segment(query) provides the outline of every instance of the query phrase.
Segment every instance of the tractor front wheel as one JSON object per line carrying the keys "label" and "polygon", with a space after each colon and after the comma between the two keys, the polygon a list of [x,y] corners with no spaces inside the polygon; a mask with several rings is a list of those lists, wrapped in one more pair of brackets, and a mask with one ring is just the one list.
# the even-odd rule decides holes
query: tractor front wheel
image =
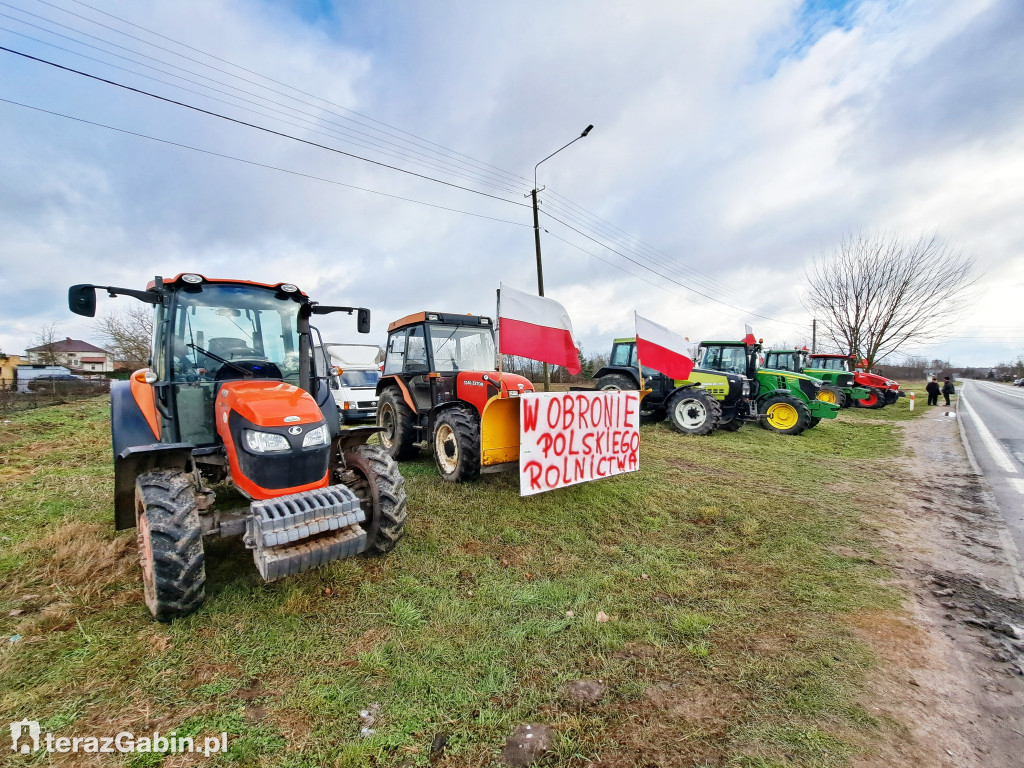
{"label": "tractor front wheel", "polygon": [[363,444],[344,453],[344,464],[355,474],[355,481],[347,484],[360,500],[367,519],[362,525],[371,535],[375,527],[376,532],[367,550],[372,553],[384,554],[392,550],[403,535],[407,514],[407,499],[403,478],[396,463],[383,447]]}
{"label": "tractor front wheel", "polygon": [[838,405],[841,409],[845,404],[846,397],[842,389],[832,385],[822,385],[818,393],[817,399],[821,401]]}
{"label": "tractor front wheel", "polygon": [[797,435],[803,432],[809,425],[811,417],[807,406],[795,397],[784,395],[776,395],[767,399],[759,408],[761,413],[760,420],[761,426],[767,430],[789,435]]}
{"label": "tractor front wheel", "polygon": [[623,374],[607,374],[598,379],[596,389],[607,391],[624,391],[637,390],[638,386],[630,377]]}
{"label": "tractor front wheel", "polygon": [[734,432],[739,430],[742,426],[742,422],[737,416],[728,421],[720,423],[719,428],[725,431]]}
{"label": "tractor front wheel", "polygon": [[189,615],[198,609],[205,599],[205,562],[200,522],[190,475],[178,470],[155,470],[140,475],[136,480],[135,500],[137,537],[146,604],[155,619],[166,622]]}
{"label": "tractor front wheel", "polygon": [[877,390],[873,388],[870,388],[868,397],[864,399],[856,401],[856,405],[861,408],[873,409],[877,409],[884,406],[884,400],[882,396],[880,396]]}
{"label": "tractor front wheel", "polygon": [[414,417],[412,409],[406,404],[398,387],[389,387],[381,393],[378,402],[377,421],[382,430],[379,434],[380,441],[389,455],[396,460],[412,459],[419,451],[415,443]]}
{"label": "tractor front wheel", "polygon": [[697,435],[708,435],[718,427],[721,417],[721,408],[719,404],[713,397],[703,390],[690,388],[678,391],[669,398],[667,405],[669,420],[673,427],[684,434]]}
{"label": "tractor front wheel", "polygon": [[451,482],[459,482],[473,480],[479,477],[481,466],[480,418],[466,408],[454,407],[444,411],[436,420],[433,433],[433,446],[435,462],[444,480]]}

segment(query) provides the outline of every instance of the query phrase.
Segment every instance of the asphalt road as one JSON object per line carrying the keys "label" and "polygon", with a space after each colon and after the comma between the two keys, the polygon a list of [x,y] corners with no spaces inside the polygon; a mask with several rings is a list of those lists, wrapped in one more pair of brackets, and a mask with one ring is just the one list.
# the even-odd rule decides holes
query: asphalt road
{"label": "asphalt road", "polygon": [[960,389],[959,415],[972,452],[991,487],[1002,515],[1017,549],[1018,559],[1024,552],[1024,389],[985,381],[969,380]]}

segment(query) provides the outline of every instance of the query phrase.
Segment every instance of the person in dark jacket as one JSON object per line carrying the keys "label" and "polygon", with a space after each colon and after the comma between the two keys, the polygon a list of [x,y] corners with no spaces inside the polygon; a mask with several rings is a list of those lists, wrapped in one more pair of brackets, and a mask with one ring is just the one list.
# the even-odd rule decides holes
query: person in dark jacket
{"label": "person in dark jacket", "polygon": [[955,393],[955,386],[949,377],[945,377],[941,391],[944,397],[946,406],[950,406],[950,396]]}
{"label": "person in dark jacket", "polygon": [[928,394],[928,405],[930,406],[937,405],[940,392],[940,387],[935,377],[930,380],[925,388]]}

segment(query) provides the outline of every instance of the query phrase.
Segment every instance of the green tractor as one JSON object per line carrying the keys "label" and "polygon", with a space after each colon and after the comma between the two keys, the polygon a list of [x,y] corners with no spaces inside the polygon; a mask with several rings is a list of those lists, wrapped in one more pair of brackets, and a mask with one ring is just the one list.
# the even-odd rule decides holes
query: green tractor
{"label": "green tractor", "polygon": [[791,350],[770,350],[765,355],[765,367],[777,370],[783,370],[804,374],[823,382],[817,399],[837,404],[841,408],[849,407],[868,399],[872,392],[867,388],[855,386],[854,375],[844,368],[823,366],[818,368],[814,366],[815,359],[809,357],[809,351],[805,349],[793,349]]}
{"label": "green tractor", "polygon": [[[644,366],[643,371],[643,389],[647,392],[641,403],[641,413],[647,421],[660,421],[668,418],[673,427],[684,434],[706,435],[718,428],[734,431],[742,425],[743,420],[752,417],[750,402],[752,383],[743,373],[727,372],[694,368],[686,381],[674,381],[664,374]],[[641,388],[635,337],[614,339],[609,364],[596,372],[597,390],[637,390]]]}
{"label": "green tractor", "polygon": [[795,435],[815,426],[823,419],[835,419],[839,410],[838,404],[820,399],[822,384],[818,379],[792,371],[759,367],[758,359],[763,346],[751,336],[741,341],[704,341],[700,343],[698,365],[703,369],[740,374],[754,382],[752,412],[757,414],[762,427],[779,433]]}

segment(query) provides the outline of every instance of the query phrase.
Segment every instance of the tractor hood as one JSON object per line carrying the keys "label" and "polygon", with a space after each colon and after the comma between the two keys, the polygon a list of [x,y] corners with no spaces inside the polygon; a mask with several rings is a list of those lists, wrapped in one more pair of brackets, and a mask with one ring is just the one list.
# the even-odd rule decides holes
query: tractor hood
{"label": "tractor hood", "polygon": [[228,413],[235,412],[255,426],[266,427],[285,427],[293,425],[304,425],[323,421],[323,414],[311,396],[300,388],[284,382],[261,380],[257,381],[229,381],[222,384],[217,397],[217,421],[225,420]]}
{"label": "tractor hood", "polygon": [[855,376],[856,383],[863,386],[885,389],[898,389],[898,383],[894,381],[878,375],[864,372],[858,372]]}

